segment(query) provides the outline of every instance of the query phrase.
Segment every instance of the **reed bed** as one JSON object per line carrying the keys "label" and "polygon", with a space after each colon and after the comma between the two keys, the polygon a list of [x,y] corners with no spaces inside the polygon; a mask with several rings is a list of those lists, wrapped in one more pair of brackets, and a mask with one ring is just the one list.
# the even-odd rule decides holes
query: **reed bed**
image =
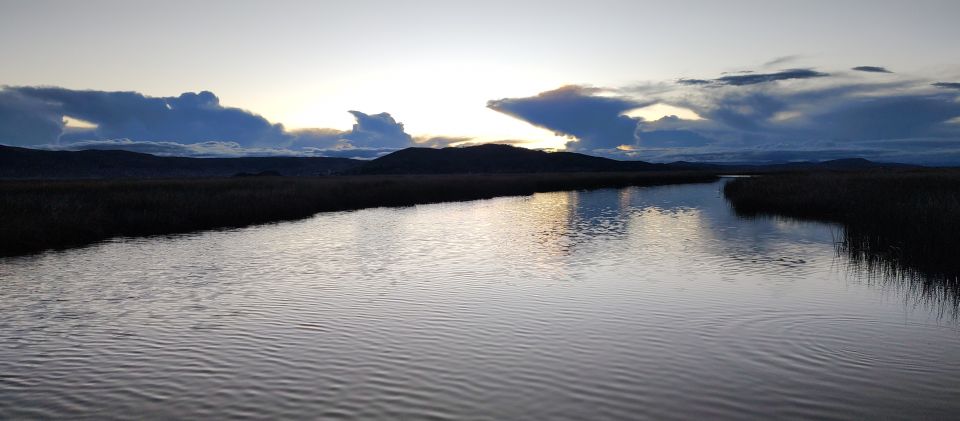
{"label": "reed bed", "polygon": [[539,192],[633,186],[644,186],[715,181],[717,175],[698,172],[637,172],[633,173],[598,173],[387,176],[283,177],[259,177],[147,180],[19,181],[0,181],[0,256],[12,256],[85,245],[112,238],[182,233],[199,230],[235,227],[308,217],[319,212],[483,199],[499,196],[527,195]]}
{"label": "reed bed", "polygon": [[901,281],[910,288],[949,298],[955,308],[960,297],[960,169],[871,171],[855,172],[822,172],[798,174],[777,174],[733,180],[725,185],[724,194],[738,214],[745,216],[769,215],[838,223],[843,227],[842,237],[837,244],[838,253],[846,255],[855,267],[874,279],[881,278]]}

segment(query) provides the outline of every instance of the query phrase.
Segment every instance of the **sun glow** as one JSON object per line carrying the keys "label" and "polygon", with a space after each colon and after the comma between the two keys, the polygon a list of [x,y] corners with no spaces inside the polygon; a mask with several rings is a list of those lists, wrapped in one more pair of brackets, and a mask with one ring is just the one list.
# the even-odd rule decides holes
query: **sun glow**
{"label": "sun glow", "polygon": [[513,141],[520,146],[561,149],[570,139],[485,107],[488,100],[531,95],[563,85],[564,81],[551,77],[551,73],[541,69],[500,66],[468,60],[420,61],[411,60],[402,64],[369,69],[335,80],[328,80],[317,84],[283,104],[261,112],[271,120],[281,122],[289,129],[320,127],[347,130],[355,123],[346,110],[354,109],[370,113],[388,112],[398,121],[404,124],[406,132],[418,138],[438,137],[469,138],[473,142]]}
{"label": "sun glow", "polygon": [[63,119],[64,126],[67,128],[76,129],[93,129],[97,127],[97,124],[91,122],[76,118],[67,116],[64,116]]}
{"label": "sun glow", "polygon": [[647,121],[655,121],[668,116],[675,116],[684,120],[702,120],[702,117],[692,110],[662,103],[652,105],[627,111],[623,115],[635,118],[642,118]]}
{"label": "sun glow", "polygon": [[797,119],[803,116],[802,112],[796,111],[784,111],[776,113],[772,116],[771,120],[778,122],[783,122],[792,120]]}

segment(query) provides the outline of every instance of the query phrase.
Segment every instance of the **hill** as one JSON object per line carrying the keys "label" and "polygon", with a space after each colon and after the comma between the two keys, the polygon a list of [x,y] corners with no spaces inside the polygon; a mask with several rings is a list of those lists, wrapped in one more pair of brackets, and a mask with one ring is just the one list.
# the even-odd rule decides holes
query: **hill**
{"label": "hill", "polygon": [[373,160],[357,168],[356,172],[364,174],[433,174],[498,173],[583,172],[644,171],[674,169],[666,164],[655,164],[639,161],[622,161],[570,152],[547,152],[497,144],[486,144],[472,147],[451,147],[439,149],[427,148],[407,148]]}
{"label": "hill", "polygon": [[9,179],[82,179],[105,178],[157,178],[224,177],[243,173],[256,174],[273,172],[285,176],[300,176],[325,175],[344,172],[360,165],[363,161],[341,158],[309,157],[257,157],[235,158],[205,158],[161,157],[142,153],[114,150],[53,151],[0,146],[0,178]]}
{"label": "hill", "polygon": [[857,158],[817,162],[799,162],[763,165],[737,164],[712,164],[685,162],[661,164],[638,161],[623,161],[571,152],[547,152],[505,145],[488,144],[468,147],[452,147],[439,149],[414,147],[400,150],[370,161],[343,158],[305,157],[190,158],[182,157],[161,157],[142,153],[114,150],[56,151],[0,146],[0,179],[57,179],[225,177],[240,175],[314,176],[340,174],[495,174],[660,171],[670,170],[739,173],[757,173],[820,170],[860,170],[874,168],[902,168],[910,166],[901,164],[879,163]]}
{"label": "hill", "polygon": [[692,164],[702,169],[711,168],[720,169],[727,172],[750,173],[789,172],[808,171],[849,171],[879,169],[898,169],[923,168],[923,166],[907,164],[882,162],[876,162],[861,158],[846,158],[822,161],[805,161],[769,164]]}

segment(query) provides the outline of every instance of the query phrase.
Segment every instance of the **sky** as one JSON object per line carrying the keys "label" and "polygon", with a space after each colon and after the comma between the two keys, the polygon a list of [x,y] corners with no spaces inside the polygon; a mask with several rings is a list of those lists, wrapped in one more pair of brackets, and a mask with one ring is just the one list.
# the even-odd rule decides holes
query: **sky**
{"label": "sky", "polygon": [[494,142],[652,161],[766,162],[847,157],[922,163],[960,163],[960,1],[577,1],[202,1],[0,1],[0,144],[53,149],[116,148],[185,156],[292,155],[374,157],[409,145],[434,147]]}

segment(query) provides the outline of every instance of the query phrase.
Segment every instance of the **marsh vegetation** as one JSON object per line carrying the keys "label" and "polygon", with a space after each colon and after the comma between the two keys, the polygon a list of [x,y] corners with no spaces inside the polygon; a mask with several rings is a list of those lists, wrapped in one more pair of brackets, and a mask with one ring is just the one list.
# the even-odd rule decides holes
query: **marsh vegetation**
{"label": "marsh vegetation", "polygon": [[0,255],[8,256],[83,245],[115,237],[180,233],[198,230],[241,226],[308,217],[318,212],[482,199],[499,196],[528,195],[538,192],[633,186],[642,186],[715,181],[715,174],[695,172],[644,172],[640,173],[586,173],[487,175],[377,176],[305,177],[257,177],[149,180],[19,181],[0,181]]}
{"label": "marsh vegetation", "polygon": [[960,241],[960,170],[936,170],[871,171],[855,172],[822,172],[795,174],[777,174],[733,180],[725,185],[724,194],[738,214],[746,216],[768,215],[840,223],[843,228],[837,247],[838,253],[845,254],[858,269],[874,278],[902,280],[905,287],[922,290],[928,296],[950,297],[955,307],[960,293],[960,262],[957,252]]}

